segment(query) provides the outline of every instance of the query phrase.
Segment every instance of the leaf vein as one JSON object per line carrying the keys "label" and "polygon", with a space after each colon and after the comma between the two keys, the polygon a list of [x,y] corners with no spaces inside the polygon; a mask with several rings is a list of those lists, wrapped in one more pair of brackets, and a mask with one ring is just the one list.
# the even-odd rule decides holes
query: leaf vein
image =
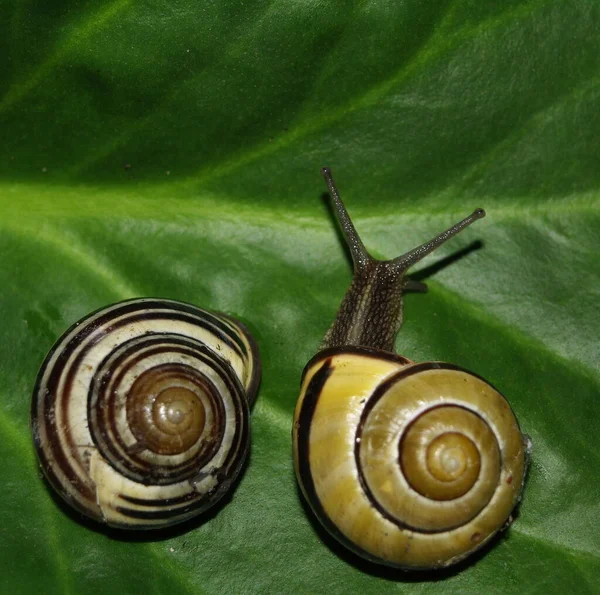
{"label": "leaf vein", "polygon": [[0,113],[8,110],[25,97],[43,81],[63,61],[70,51],[92,35],[131,4],[131,0],[116,0],[104,6],[81,23],[75,26],[75,32],[65,39],[34,71],[29,74],[28,78],[12,86],[0,102]]}
{"label": "leaf vein", "polygon": [[499,16],[495,16],[477,25],[438,40],[441,36],[436,34],[430,38],[430,45],[425,46],[395,73],[385,81],[370,89],[362,96],[352,98],[348,103],[328,112],[322,116],[299,122],[295,128],[290,127],[288,132],[274,140],[268,139],[257,144],[253,148],[236,152],[221,163],[203,167],[177,184],[182,187],[195,186],[221,176],[251,162],[287,147],[298,140],[315,133],[337,122],[345,116],[375,103],[393,88],[405,81],[425,64],[433,62],[462,43],[494,28],[498,28],[523,16],[529,16],[539,7],[548,4],[550,0],[536,0],[527,5],[520,6]]}

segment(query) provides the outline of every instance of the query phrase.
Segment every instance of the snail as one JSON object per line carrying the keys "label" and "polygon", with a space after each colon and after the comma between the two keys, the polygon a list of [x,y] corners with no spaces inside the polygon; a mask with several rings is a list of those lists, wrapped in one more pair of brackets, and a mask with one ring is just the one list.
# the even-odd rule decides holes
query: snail
{"label": "snail", "polygon": [[33,394],[31,424],[34,443],[42,470],[52,487],[73,508],[96,521],[118,528],[137,529],[159,528],[182,522],[210,508],[226,493],[240,471],[249,449],[249,410],[256,395],[260,373],[257,345],[244,326],[227,315],[210,312],[184,303],[163,299],[133,299],[109,306],[88,315],[68,329],[54,345],[41,367]]}
{"label": "snail", "polygon": [[295,469],[302,493],[322,525],[346,547],[372,562],[405,570],[442,568],[454,564],[483,546],[491,537],[511,522],[511,514],[521,497],[532,442],[523,434],[509,405],[499,391],[481,377],[458,366],[440,362],[417,363],[393,352],[395,338],[402,322],[402,297],[404,290],[426,291],[426,285],[403,278],[408,268],[486,213],[479,209],[432,240],[392,260],[376,260],[367,252],[345,209],[328,168],[323,169],[335,213],[354,262],[354,278],[324,339],[320,350],[304,368],[292,433]]}

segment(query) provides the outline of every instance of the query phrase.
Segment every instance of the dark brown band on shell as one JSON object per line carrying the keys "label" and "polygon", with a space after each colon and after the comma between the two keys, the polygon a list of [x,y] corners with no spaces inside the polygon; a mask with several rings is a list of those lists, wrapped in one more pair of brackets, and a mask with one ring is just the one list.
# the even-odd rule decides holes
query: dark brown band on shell
{"label": "dark brown band on shell", "polygon": [[[179,464],[160,465],[156,461],[143,456],[145,451],[128,453],[128,448],[117,428],[116,398],[120,381],[130,368],[144,358],[161,353],[177,353],[192,358],[213,368],[227,387],[235,402],[236,409],[245,407],[245,397],[240,385],[233,382],[230,369],[205,346],[196,341],[175,335],[141,336],[123,344],[100,364],[91,384],[88,399],[88,417],[92,438],[105,459],[123,475],[134,481],[156,485],[168,485],[191,477],[211,459],[220,446],[224,431],[224,412],[217,388],[209,379],[198,372],[194,367],[170,364],[170,369],[192,384],[203,388],[210,402],[217,431],[204,438],[204,444],[193,457]],[[155,373],[167,371],[164,364],[159,368],[154,368]],[[130,396],[125,400],[129,407]]]}
{"label": "dark brown band on shell", "polygon": [[[38,375],[32,403],[32,432],[39,461],[49,482],[68,503],[84,514],[103,521],[103,513],[98,505],[94,484],[87,475],[91,453],[102,451],[106,462],[133,481],[145,485],[187,485],[187,493],[174,497],[159,499],[155,497],[130,499],[131,504],[142,509],[132,508],[132,527],[150,528],[184,520],[214,503],[234,480],[247,453],[249,444],[248,403],[255,396],[246,394],[242,380],[223,356],[224,348],[236,361],[237,369],[251,370],[244,377],[244,384],[256,393],[261,366],[253,359],[259,353],[255,342],[245,328],[232,318],[211,313],[181,302],[155,299],[135,299],[98,310],[70,327],[51,349]],[[177,361],[157,366],[157,371],[169,376],[179,371],[185,385],[181,394],[188,395],[194,406],[193,387],[197,387],[202,398],[211,402],[211,419],[220,423],[224,421],[223,406],[213,382],[195,369],[193,365],[210,365],[215,378],[228,392],[231,405],[230,421],[235,427],[229,431],[228,449],[222,450],[218,467],[210,467],[210,455],[221,448],[223,430],[203,432],[195,457],[153,469],[144,456],[148,452],[142,440],[134,443],[121,437],[111,416],[120,411],[123,404],[117,405],[114,392],[127,370],[117,370],[122,357],[127,358],[126,369],[136,365],[146,356],[161,358],[168,348],[173,348]],[[141,332],[125,346],[117,346],[104,358],[90,382],[88,394],[89,444],[76,444],[69,430],[57,420],[57,403],[61,405],[61,423],[69,418],[68,402],[74,389],[76,369],[85,361],[85,352],[101,342],[112,332],[125,330],[141,323]],[[202,344],[197,339],[176,333],[152,332],[155,320],[164,327],[170,321],[196,328],[209,338],[210,347]],[[146,350],[143,358],[133,355],[133,344]],[[109,372],[104,367],[109,361],[118,367]],[[128,494],[116,494],[126,505]],[[207,490],[203,485],[213,485],[216,478],[221,483]],[[169,455],[158,451],[158,456],[166,460]],[[129,523],[119,521],[116,526],[128,527]],[[117,436],[117,445],[109,443]],[[127,506],[115,506],[125,512]],[[182,446],[179,450],[184,453],[188,450]],[[142,519],[143,525],[135,520]]]}
{"label": "dark brown band on shell", "polygon": [[[360,458],[360,448],[362,440],[363,428],[372,410],[391,387],[398,382],[409,377],[427,370],[445,369],[459,371],[469,375],[479,377],[467,370],[458,366],[441,362],[424,362],[409,366],[397,372],[381,383],[367,401],[363,410],[356,430],[354,455],[359,481],[362,489],[366,495],[370,504],[377,510],[380,515],[401,529],[406,529],[426,534],[444,533],[462,525],[464,521],[453,527],[445,527],[439,530],[427,530],[421,527],[414,527],[393,516],[379,502],[369,486],[365,476]],[[484,423],[488,423],[475,410],[454,405],[458,409],[464,409],[479,418]],[[485,501],[478,510],[474,510],[471,519],[476,517],[487,504]],[[402,436],[399,440],[399,451],[398,464],[401,468],[400,455],[402,447]],[[421,413],[425,413],[446,405],[440,405],[427,408]],[[500,469],[503,463],[500,459]]]}
{"label": "dark brown band on shell", "polygon": [[320,397],[330,376],[335,372],[331,357],[326,357],[321,367],[315,372],[306,389],[302,407],[297,423],[297,444],[298,476],[305,496],[313,511],[328,532],[346,547],[362,557],[372,561],[379,561],[376,557],[356,545],[343,534],[325,511],[318,496],[311,471],[310,458],[310,431],[314,414]]}
{"label": "dark brown band on shell", "polygon": [[394,353],[373,348],[354,346],[347,346],[345,347],[331,347],[320,351],[311,358],[304,368],[301,378],[301,385],[304,381],[305,375],[309,369],[313,367],[321,360],[329,359],[336,355],[345,354],[354,354],[358,356],[373,357],[381,358],[392,362],[396,362],[403,365],[414,363],[404,356]]}

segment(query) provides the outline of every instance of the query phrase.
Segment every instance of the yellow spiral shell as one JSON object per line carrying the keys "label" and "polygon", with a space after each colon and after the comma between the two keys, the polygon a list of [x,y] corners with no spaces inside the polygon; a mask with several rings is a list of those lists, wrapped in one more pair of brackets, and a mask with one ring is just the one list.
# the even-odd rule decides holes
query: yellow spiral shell
{"label": "yellow spiral shell", "polygon": [[296,412],[293,436],[296,471],[301,488],[318,518],[333,535],[364,558],[397,567],[410,569],[448,566],[478,549],[505,525],[520,496],[525,472],[527,443],[506,400],[494,387],[476,375],[452,365],[434,362],[415,364],[401,356],[366,348],[347,347],[324,350],[306,366]]}

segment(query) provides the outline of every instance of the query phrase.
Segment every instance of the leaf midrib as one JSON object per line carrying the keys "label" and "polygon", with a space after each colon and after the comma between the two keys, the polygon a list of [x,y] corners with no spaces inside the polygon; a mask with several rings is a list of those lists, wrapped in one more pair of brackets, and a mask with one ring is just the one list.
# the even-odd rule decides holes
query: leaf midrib
{"label": "leaf midrib", "polygon": [[[314,196],[290,210],[285,201],[273,203],[249,203],[231,196],[206,193],[184,198],[172,195],[177,191],[169,185],[138,185],[134,191],[126,187],[117,188],[80,185],[73,186],[23,183],[0,183],[0,227],[37,226],[49,220],[55,221],[99,217],[108,220],[117,220],[123,218],[177,222],[180,218],[189,224],[189,215],[199,219],[298,228],[310,226],[316,230],[331,229],[330,217],[323,217],[318,200],[321,182],[316,175]],[[456,201],[450,201],[453,191],[449,189],[407,205],[403,200],[396,205],[387,201],[377,206],[377,214],[370,214],[371,206],[354,204],[351,196],[345,200],[356,224],[385,228],[406,225],[406,221],[419,217],[431,219],[465,217],[465,208],[471,208],[472,198],[466,207],[456,207]],[[600,191],[592,191],[556,197],[535,198],[535,203],[529,196],[516,196],[488,210],[488,216],[499,221],[524,220],[525,215],[600,214]],[[484,208],[486,200],[496,198],[482,193],[477,200]]]}

